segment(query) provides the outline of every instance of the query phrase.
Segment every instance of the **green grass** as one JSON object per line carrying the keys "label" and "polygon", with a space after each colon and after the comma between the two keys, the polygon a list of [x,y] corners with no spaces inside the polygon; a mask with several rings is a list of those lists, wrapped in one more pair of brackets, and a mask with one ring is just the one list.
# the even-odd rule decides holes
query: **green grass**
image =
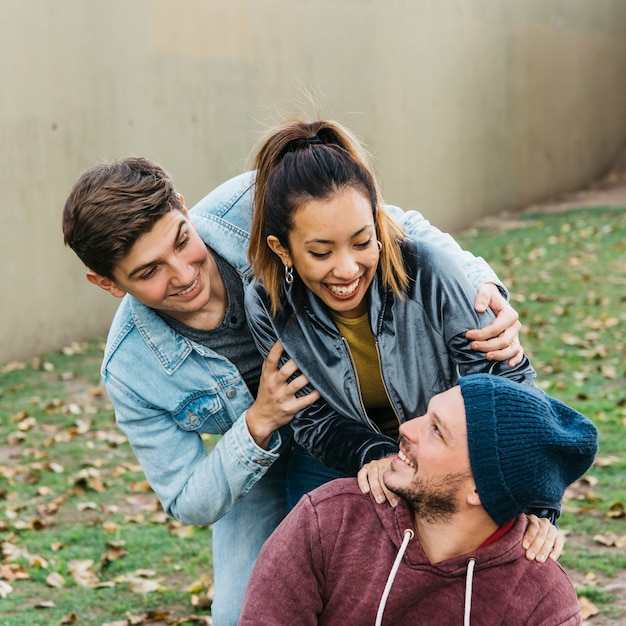
{"label": "green grass", "polygon": [[[99,384],[102,341],[95,339],[25,363],[0,365],[0,533],[5,558],[0,570],[0,626],[45,625],[67,623],[96,626],[126,619],[131,623],[148,623],[149,611],[167,613],[160,623],[192,624],[210,615],[210,610],[192,605],[192,594],[206,593],[211,582],[210,528],[185,527],[164,517],[127,443],[115,425],[113,411]],[[591,417],[601,431],[598,463],[568,491],[560,526],[570,534],[561,562],[568,570],[609,582],[626,571],[624,548],[596,544],[595,535],[626,537],[624,510],[626,489],[626,389],[624,372],[626,305],[626,209],[595,209],[521,215],[512,228],[479,227],[456,237],[468,249],[488,260],[509,288],[523,323],[522,342],[538,373],[538,382],[545,390]],[[590,581],[578,590],[607,614],[626,619],[614,606],[615,594],[604,591],[602,585]],[[73,573],[74,561],[92,561],[89,570],[97,577],[98,585],[81,586]],[[153,591],[135,590],[131,581],[138,579],[158,583]],[[64,584],[56,588],[45,581],[54,573],[62,575]]]}
{"label": "green grass", "polygon": [[[505,228],[489,227],[475,228],[456,237],[463,246],[488,260],[510,290],[512,301],[524,325],[521,335],[522,343],[538,374],[537,382],[545,390],[590,417],[598,427],[600,450],[596,462],[585,477],[566,492],[563,514],[558,524],[568,535],[565,551],[559,562],[571,573],[577,571],[591,578],[600,577],[608,585],[616,575],[626,584],[626,558],[623,545],[602,546],[593,538],[615,536],[626,542],[626,428],[626,379],[624,367],[626,346],[626,208],[598,208],[549,213],[525,213]],[[612,613],[615,596],[596,587],[593,600],[603,612]],[[578,592],[591,599],[587,588]],[[626,619],[622,608],[621,619]]]}
{"label": "green grass", "polygon": [[594,420],[600,431],[600,463],[588,474],[599,482],[590,491],[593,509],[607,514],[611,505],[624,497],[626,458],[623,452],[626,448],[626,393],[624,367],[626,346],[626,209],[586,209],[556,213],[526,214],[515,229],[497,231],[489,229],[474,230],[459,237],[459,241],[475,253],[485,257],[510,289],[513,304],[517,308],[524,326],[521,336],[522,342],[538,373],[537,383],[549,393],[574,407]]}
{"label": "green grass", "polygon": [[[148,489],[130,447],[115,425],[113,411],[99,385],[99,368],[102,352],[102,341],[93,340],[24,364],[8,364],[0,369],[0,487],[0,532],[3,541],[4,563],[0,581],[13,587],[11,592],[0,584],[0,626],[57,624],[66,619],[82,625],[100,625],[134,616],[135,623],[150,610],[163,610],[170,619],[209,615],[208,609],[192,606],[191,585],[195,594],[206,593],[210,585],[211,563],[211,537],[210,528],[186,527],[165,517],[153,493]],[[94,576],[87,587],[75,573],[74,562],[93,562],[86,569]],[[131,583],[136,578],[158,584],[155,591],[132,590]],[[52,573],[62,575],[64,582],[61,587],[49,586],[47,580]]]}

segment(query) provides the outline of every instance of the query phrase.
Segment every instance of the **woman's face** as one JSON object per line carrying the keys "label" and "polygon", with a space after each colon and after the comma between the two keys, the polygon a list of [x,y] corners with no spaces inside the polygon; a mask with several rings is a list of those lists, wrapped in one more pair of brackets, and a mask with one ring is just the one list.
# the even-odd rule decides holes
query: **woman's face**
{"label": "woman's face", "polygon": [[330,309],[347,318],[355,318],[367,312],[366,294],[375,274],[379,259],[379,251],[371,203],[368,197],[355,188],[344,188],[328,200],[311,200],[298,207],[293,218],[294,227],[289,234],[289,251],[282,247],[274,236],[275,248],[268,237],[268,242],[286,264],[292,265],[308,289],[318,296]]}

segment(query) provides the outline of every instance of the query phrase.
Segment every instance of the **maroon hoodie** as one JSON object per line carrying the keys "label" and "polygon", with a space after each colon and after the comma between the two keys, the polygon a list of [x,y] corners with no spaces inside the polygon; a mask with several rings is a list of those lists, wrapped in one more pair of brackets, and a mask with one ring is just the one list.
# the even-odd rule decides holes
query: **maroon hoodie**
{"label": "maroon hoodie", "polygon": [[[376,504],[372,497],[361,493],[355,479],[341,479],[328,483],[303,498],[273,534],[262,549],[249,584],[239,625],[247,626],[375,625],[384,591],[407,529],[415,530],[411,512],[403,500],[397,508]],[[543,564],[526,559],[521,543],[526,526],[526,516],[520,516],[510,531],[493,543],[476,551],[431,565],[416,537],[409,541],[389,591],[381,624],[463,625],[467,609],[470,624],[485,626],[535,626],[580,625],[582,621],[576,594],[566,574],[559,564],[551,560]]]}

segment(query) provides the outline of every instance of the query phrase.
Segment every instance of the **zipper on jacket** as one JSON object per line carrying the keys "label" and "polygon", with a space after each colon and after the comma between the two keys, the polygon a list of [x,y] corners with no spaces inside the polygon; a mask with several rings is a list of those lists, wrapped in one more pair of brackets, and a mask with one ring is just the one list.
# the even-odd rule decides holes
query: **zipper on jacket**
{"label": "zipper on jacket", "polygon": [[381,357],[379,347],[378,341],[379,340],[375,339],[375,345],[378,357],[379,372],[384,389],[390,405],[395,416],[398,422],[399,427],[402,423],[399,416],[395,406],[390,396],[386,382],[383,374]]}
{"label": "zipper on jacket", "polygon": [[[341,339],[345,347],[349,357],[353,370],[357,384],[357,390],[358,392],[360,405],[362,410],[362,415],[364,416],[364,420],[376,433],[383,434],[378,427],[368,415],[362,397],[360,383],[355,363],[351,353],[349,345],[346,339],[342,334]],[[380,356],[379,358],[379,368],[380,366]]]}

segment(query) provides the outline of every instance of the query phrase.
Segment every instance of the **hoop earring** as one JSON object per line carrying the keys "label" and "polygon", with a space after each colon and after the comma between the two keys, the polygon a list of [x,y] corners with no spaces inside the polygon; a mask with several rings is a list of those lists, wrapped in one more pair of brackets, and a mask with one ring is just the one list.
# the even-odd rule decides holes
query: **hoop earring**
{"label": "hoop earring", "polygon": [[382,244],[380,240],[377,240],[377,242],[378,250],[381,251],[382,249]]}
{"label": "hoop earring", "polygon": [[294,281],[294,272],[293,267],[289,266],[286,264],[284,265],[285,273],[285,283],[288,285],[292,285]]}

